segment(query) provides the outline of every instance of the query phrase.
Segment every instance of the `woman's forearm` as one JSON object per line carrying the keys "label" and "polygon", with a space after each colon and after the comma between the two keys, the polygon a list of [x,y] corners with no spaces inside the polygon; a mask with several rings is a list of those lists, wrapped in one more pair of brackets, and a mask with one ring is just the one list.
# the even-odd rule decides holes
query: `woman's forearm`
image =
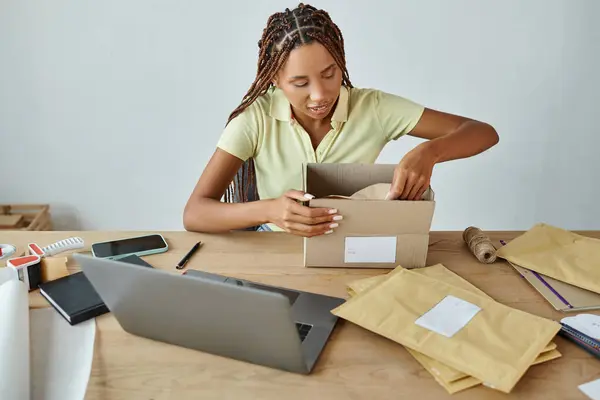
{"label": "woman's forearm", "polygon": [[269,204],[270,200],[263,200],[244,203],[237,203],[231,204],[208,198],[203,198],[194,202],[190,202],[186,207],[184,211],[183,220],[184,228],[188,231],[211,233],[220,233],[260,225],[269,222]]}
{"label": "woman's forearm", "polygon": [[441,137],[422,143],[423,146],[429,147],[437,163],[474,156],[494,146],[498,141],[498,135],[493,127],[487,124],[476,121],[467,121],[459,126],[455,131]]}

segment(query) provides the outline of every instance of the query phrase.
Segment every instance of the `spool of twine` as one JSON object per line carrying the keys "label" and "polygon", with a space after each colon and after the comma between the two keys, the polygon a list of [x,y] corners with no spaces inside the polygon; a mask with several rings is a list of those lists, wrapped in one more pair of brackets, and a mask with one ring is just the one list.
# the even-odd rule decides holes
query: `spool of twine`
{"label": "spool of twine", "polygon": [[495,262],[496,258],[496,249],[487,235],[484,234],[479,228],[473,227],[468,227],[463,233],[463,239],[474,256],[482,263],[489,264]]}

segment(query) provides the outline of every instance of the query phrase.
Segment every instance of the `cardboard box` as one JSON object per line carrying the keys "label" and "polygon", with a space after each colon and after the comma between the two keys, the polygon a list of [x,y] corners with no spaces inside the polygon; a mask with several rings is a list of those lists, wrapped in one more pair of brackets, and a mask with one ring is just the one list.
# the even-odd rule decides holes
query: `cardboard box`
{"label": "cardboard box", "polygon": [[333,195],[349,196],[368,186],[379,183],[392,183],[396,164],[326,164],[311,163],[303,165],[303,189],[316,197],[306,203],[311,207],[325,207],[336,208],[344,218],[332,234],[308,238],[304,238],[304,267],[384,268],[394,268],[399,265],[405,268],[417,268],[426,266],[430,230],[435,207],[434,194],[430,187],[426,193],[425,200],[410,201],[398,200],[366,200],[326,198]]}

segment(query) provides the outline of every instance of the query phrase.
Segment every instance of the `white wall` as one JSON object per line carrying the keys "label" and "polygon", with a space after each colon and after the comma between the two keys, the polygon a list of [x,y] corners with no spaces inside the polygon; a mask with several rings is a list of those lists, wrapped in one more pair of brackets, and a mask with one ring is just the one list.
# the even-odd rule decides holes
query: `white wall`
{"label": "white wall", "polygon": [[[254,78],[258,41],[269,14],[297,4],[280,0],[204,2],[187,0],[71,1],[1,0],[0,9],[0,166],[3,176],[0,203],[51,202],[58,229],[182,229],[181,216],[186,199],[213,150],[227,116],[237,104]],[[355,86],[375,87],[409,97],[430,107],[474,117],[494,124],[502,138],[498,147],[478,157],[437,166],[432,179],[438,202],[433,229],[462,229],[473,224],[486,229],[526,229],[539,220],[573,229],[600,229],[600,214],[595,200],[600,197],[598,163],[594,160],[600,146],[600,134],[596,120],[600,83],[600,27],[594,19],[600,14],[599,0],[468,0],[372,1],[322,0],[312,3],[329,11],[344,33],[350,74]],[[379,162],[396,162],[419,141],[408,137],[384,149]]]}

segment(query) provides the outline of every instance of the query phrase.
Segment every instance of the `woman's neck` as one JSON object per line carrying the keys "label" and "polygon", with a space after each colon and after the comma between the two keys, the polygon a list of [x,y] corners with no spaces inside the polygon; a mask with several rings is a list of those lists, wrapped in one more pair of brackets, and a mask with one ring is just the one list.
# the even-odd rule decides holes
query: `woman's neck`
{"label": "woman's neck", "polygon": [[294,117],[298,123],[302,126],[307,133],[311,141],[312,147],[316,150],[318,146],[326,135],[331,129],[331,115],[319,120],[311,118],[307,116],[303,115],[298,116],[299,113],[294,112]]}

